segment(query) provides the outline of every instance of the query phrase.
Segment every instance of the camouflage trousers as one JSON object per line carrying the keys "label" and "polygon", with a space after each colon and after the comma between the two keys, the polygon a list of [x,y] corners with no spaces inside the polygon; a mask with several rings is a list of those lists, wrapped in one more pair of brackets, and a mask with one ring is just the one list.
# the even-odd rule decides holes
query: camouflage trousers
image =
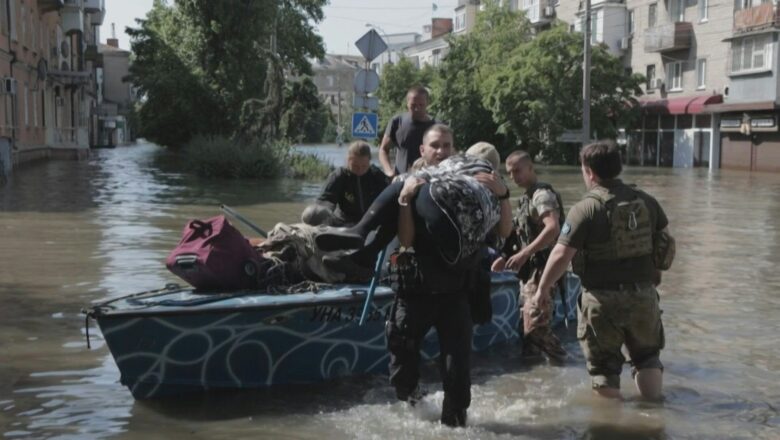
{"label": "camouflage trousers", "polygon": [[593,388],[620,388],[620,372],[626,359],[621,349],[625,345],[634,371],[644,369],[664,369],[658,355],[665,345],[665,340],[657,291],[651,283],[632,283],[618,286],[614,289],[592,289],[585,287],[578,301],[578,324],[577,333],[592,381]]}
{"label": "camouflage trousers", "polygon": [[551,301],[547,301],[547,306],[540,308],[531,301],[536,292],[541,275],[541,270],[534,270],[528,281],[521,285],[521,296],[523,323],[523,337],[526,344],[542,351],[553,360],[562,361],[567,355],[559,340],[552,331],[551,325],[554,307],[554,299],[558,291],[562,287],[559,282],[554,285],[551,294]]}

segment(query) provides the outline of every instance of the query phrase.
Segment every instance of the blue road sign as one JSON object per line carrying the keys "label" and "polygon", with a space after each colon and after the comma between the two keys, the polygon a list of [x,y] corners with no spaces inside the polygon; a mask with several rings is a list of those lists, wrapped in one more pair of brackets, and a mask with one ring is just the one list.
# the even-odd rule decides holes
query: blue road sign
{"label": "blue road sign", "polygon": [[364,112],[354,112],[352,118],[352,138],[367,138],[372,139],[377,137],[378,127],[378,116],[376,113]]}

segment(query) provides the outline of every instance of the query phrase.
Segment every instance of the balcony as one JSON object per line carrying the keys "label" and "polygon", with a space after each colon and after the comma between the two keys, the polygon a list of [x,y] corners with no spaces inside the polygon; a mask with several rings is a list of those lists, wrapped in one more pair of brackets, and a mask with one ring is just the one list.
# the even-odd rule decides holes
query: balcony
{"label": "balcony", "polygon": [[738,10],[734,12],[733,32],[737,33],[748,32],[774,26],[780,24],[780,8],[774,5],[770,2],[753,7],[745,9]]}
{"label": "balcony", "polygon": [[525,12],[528,19],[532,25],[536,26],[543,25],[552,21],[555,16],[555,9],[552,5],[552,3],[547,0],[519,0],[519,8]]}
{"label": "balcony", "polygon": [[63,31],[66,35],[70,35],[74,33],[83,33],[84,29],[84,10],[80,6],[70,2],[66,2],[66,6],[61,10],[61,24]]}
{"label": "balcony", "polygon": [[83,2],[85,12],[90,13],[98,12],[105,9],[104,4],[104,0],[84,0],[84,4]]}
{"label": "balcony", "polygon": [[693,28],[691,22],[675,22],[656,26],[656,27],[645,29],[645,40],[644,48],[645,52],[666,52],[686,49],[690,49],[693,32]]}
{"label": "balcony", "polygon": [[37,6],[41,13],[45,13],[55,11],[61,9],[64,5],[64,0],[37,0]]}

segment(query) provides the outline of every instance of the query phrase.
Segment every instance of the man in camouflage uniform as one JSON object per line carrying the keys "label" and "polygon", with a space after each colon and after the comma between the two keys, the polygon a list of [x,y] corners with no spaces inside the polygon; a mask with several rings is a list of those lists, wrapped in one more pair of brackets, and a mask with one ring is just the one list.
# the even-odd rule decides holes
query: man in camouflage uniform
{"label": "man in camouflage uniform", "polygon": [[584,147],[580,154],[583,178],[590,192],[570,210],[557,244],[552,251],[532,302],[542,305],[550,300],[550,288],[562,275],[573,258],[575,271],[581,277],[583,290],[579,299],[577,336],[583,350],[594,391],[603,397],[620,398],[620,374],[625,358],[620,347],[625,346],[630,357],[635,383],[642,397],[653,400],[661,398],[663,364],[659,360],[660,351],[665,345],[658,294],[655,288],[658,272],[669,268],[674,247],[667,230],[668,220],[662,208],[653,197],[616,179],[622,170],[620,152],[613,141],[600,141]]}
{"label": "man in camouflage uniform", "polygon": [[549,184],[538,181],[530,155],[526,151],[519,150],[510,154],[506,160],[506,170],[516,184],[526,190],[520,201],[514,221],[514,231],[506,241],[502,251],[502,256],[493,263],[492,271],[510,270],[516,271],[521,281],[521,300],[523,317],[524,353],[528,355],[535,355],[541,350],[551,359],[559,362],[565,359],[567,354],[557,337],[553,334],[550,324],[552,317],[552,302],[543,308],[537,307],[529,301],[536,291],[537,285],[549,255],[551,247],[557,240],[564,217],[562,202],[560,196]]}

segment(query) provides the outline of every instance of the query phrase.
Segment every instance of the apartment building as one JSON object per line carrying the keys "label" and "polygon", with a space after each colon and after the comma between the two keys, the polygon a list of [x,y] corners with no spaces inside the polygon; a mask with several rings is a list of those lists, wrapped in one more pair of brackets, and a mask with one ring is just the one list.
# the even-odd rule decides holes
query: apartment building
{"label": "apartment building", "polygon": [[[712,105],[722,103],[730,88],[725,61],[730,45],[725,40],[731,36],[731,27],[723,24],[732,20],[731,3],[712,3],[708,0],[698,0],[694,3],[687,0],[593,0],[591,11],[591,43],[606,45],[613,54],[622,58],[627,70],[643,74],[648,78],[640,102],[642,117],[638,126],[626,128],[626,159],[629,164],[672,167],[708,167],[713,169],[720,167],[720,114],[711,110]],[[572,30],[581,31],[584,21],[584,4],[574,0],[561,0],[556,9],[557,17],[571,26]]]}
{"label": "apartment building", "polygon": [[3,162],[3,171],[8,172],[13,165],[41,158],[56,157],[85,157],[89,147],[97,138],[97,119],[94,111],[98,101],[96,70],[102,62],[97,50],[99,27],[105,16],[104,0],[1,0],[0,8],[0,158]]}
{"label": "apartment building", "polygon": [[112,22],[112,37],[107,39],[105,44],[99,44],[99,53],[103,60],[102,68],[97,69],[99,87],[97,115],[98,119],[98,136],[96,146],[101,147],[109,147],[129,143],[134,137],[129,124],[129,117],[135,103],[135,95],[132,85],[125,80],[129,74],[131,52],[120,48],[118,40],[115,36]]}
{"label": "apartment building", "polygon": [[778,40],[780,33],[780,11],[776,2],[753,0],[738,0],[728,5],[731,14],[721,23],[731,31],[725,41],[729,48],[723,55],[728,83],[728,93],[724,95],[724,103],[708,107],[720,115],[721,149],[721,167],[728,168],[761,171],[780,171],[780,133],[778,129],[780,94],[780,55]]}
{"label": "apartment building", "polygon": [[424,27],[423,31],[424,39],[414,44],[404,48],[402,52],[404,56],[410,59],[417,67],[421,68],[426,65],[437,66],[443,59],[449,50],[449,44],[447,39],[453,31],[453,20],[449,18],[432,18],[431,24]]}

